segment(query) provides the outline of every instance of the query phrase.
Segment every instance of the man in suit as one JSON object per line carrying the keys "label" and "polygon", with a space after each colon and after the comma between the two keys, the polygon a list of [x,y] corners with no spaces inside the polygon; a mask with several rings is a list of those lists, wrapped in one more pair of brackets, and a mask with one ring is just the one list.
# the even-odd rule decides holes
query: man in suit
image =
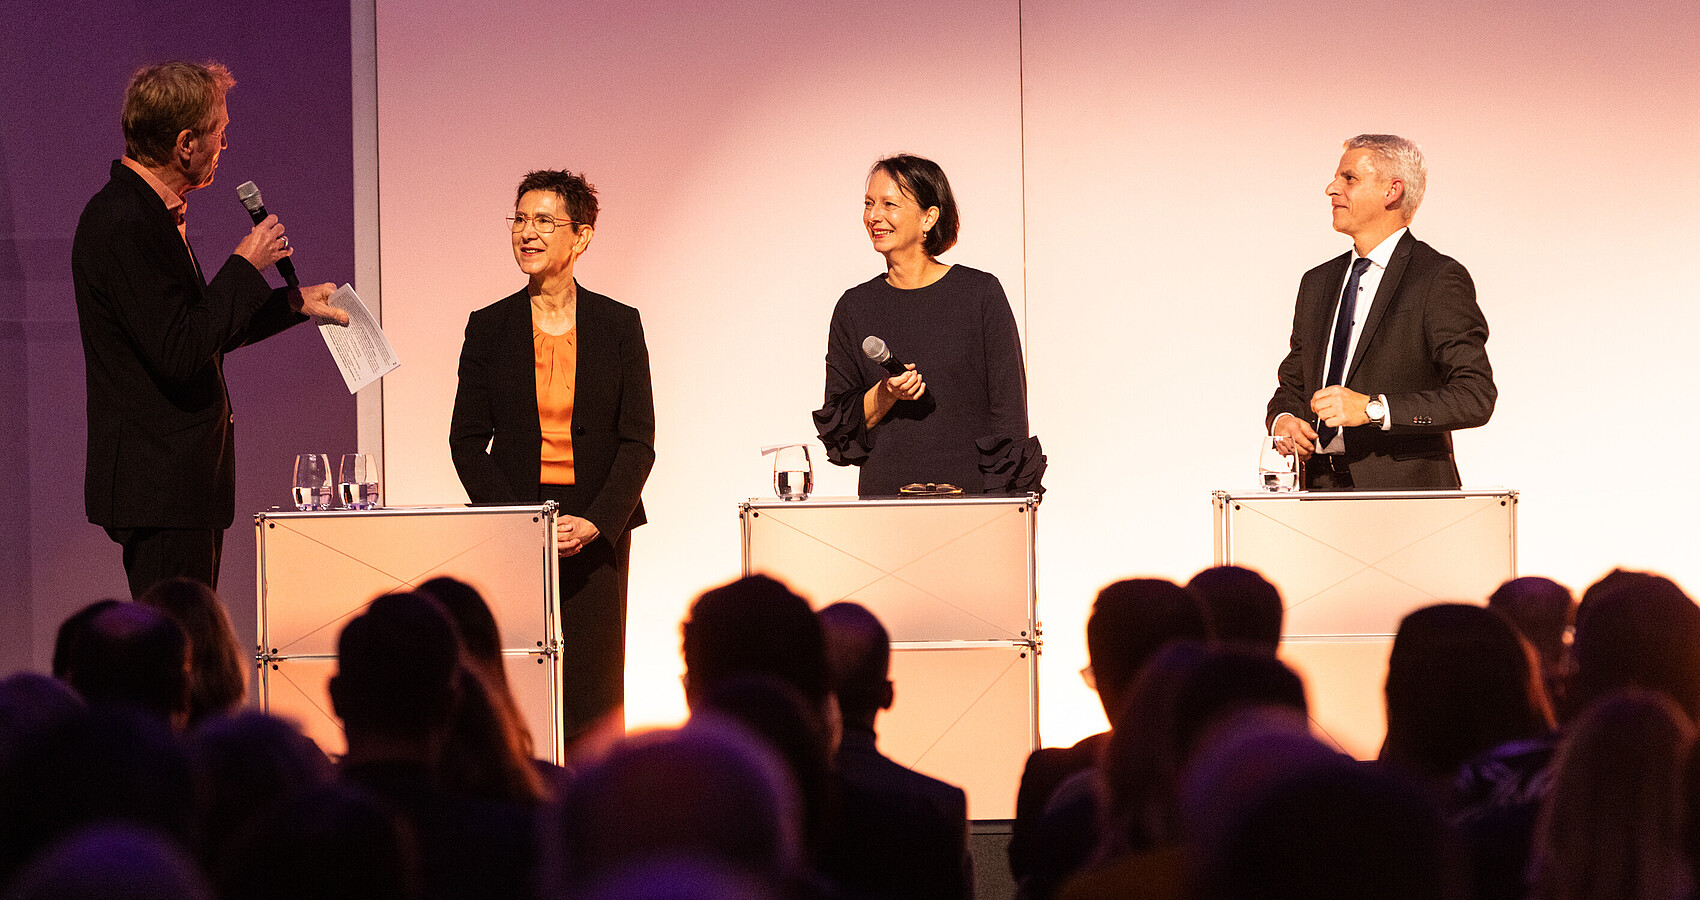
{"label": "man in suit", "polygon": [[1279,385],[1267,408],[1266,425],[1273,436],[1290,438],[1306,465],[1306,486],[1322,489],[1453,489],[1461,485],[1449,433],[1488,422],[1497,396],[1485,345],[1489,333],[1466,268],[1413,237],[1408,226],[1423,198],[1427,168],[1418,145],[1395,135],[1361,135],[1345,142],[1345,151],[1326,193],[1332,204],[1333,228],[1353,238],[1353,250],[1305,273],[1300,283],[1289,353],[1278,368]]}
{"label": "man in suit", "polygon": [[842,716],[843,734],[835,757],[842,785],[836,839],[822,852],[821,869],[841,885],[865,896],[943,900],[973,897],[970,857],[967,848],[966,796],[962,789],[907,768],[887,758],[876,749],[875,717],[894,702],[894,687],[889,678],[890,644],[886,629],[870,611],[854,602],[837,602],[817,613],[823,629],[829,674]]}
{"label": "man in suit", "polygon": [[122,117],[126,156],[112,164],[109,183],[88,202],[78,224],[72,250],[72,272],[86,365],[88,440],[85,497],[87,516],[119,544],[133,597],[158,582],[181,574],[216,587],[223,532],[234,520],[234,420],[222,372],[222,354],[316,316],[346,324],[347,314],[326,305],[334,285],[272,290],[260,271],[293,253],[281,224],[272,216],[252,228],[208,283],[185,235],[186,194],[212,183],[230,121],[224,96],[236,82],[222,65],[169,62],[140,69],[127,87]]}

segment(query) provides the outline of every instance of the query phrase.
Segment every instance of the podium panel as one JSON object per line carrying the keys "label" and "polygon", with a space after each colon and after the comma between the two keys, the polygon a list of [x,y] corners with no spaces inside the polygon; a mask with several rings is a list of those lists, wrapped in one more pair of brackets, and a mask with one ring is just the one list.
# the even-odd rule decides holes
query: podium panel
{"label": "podium panel", "polygon": [[830,499],[803,501],[751,500],[741,505],[744,574],[765,573],[784,581],[818,608],[844,599],[862,604],[881,620],[891,637],[895,704],[877,722],[881,751],[896,761],[965,789],[972,819],[1011,819],[1024,758],[1037,746],[1037,658],[1042,644],[1037,630],[1034,543],[1038,497],[1018,498],[981,497],[877,500]]}
{"label": "podium panel", "polygon": [[[337,668],[336,657],[279,657],[262,663],[258,681],[263,707],[266,712],[292,721],[327,754],[339,756],[346,752],[346,738],[331,705],[328,685]],[[553,660],[549,654],[508,652],[504,653],[504,666],[515,702],[533,737],[533,755],[559,761],[550,751],[549,742],[558,729],[554,725],[560,694],[553,673]]]}
{"label": "podium panel", "polygon": [[973,498],[969,499],[887,500],[750,501],[742,505],[745,573],[766,572],[783,579],[820,606],[842,599],[855,599],[879,617],[894,641],[989,640],[1023,641],[1031,635],[1034,617],[1032,536],[1037,503],[1026,498]]}
{"label": "podium panel", "polygon": [[1019,774],[1035,743],[1020,730],[1029,722],[1036,722],[1037,710],[1030,686],[1036,682],[1036,652],[1023,644],[972,645],[968,642],[943,642],[931,645],[899,644],[893,646],[891,673],[895,695],[894,705],[876,720],[880,750],[896,762],[963,788],[968,796],[968,812],[971,819],[1014,819]]}
{"label": "podium panel", "polygon": [[326,686],[335,669],[336,640],[344,625],[380,594],[411,589],[442,574],[475,586],[490,607],[497,625],[512,688],[540,756],[560,762],[558,571],[554,545],[555,506],[550,503],[534,506],[389,509],[364,511],[266,512],[256,515],[259,691],[264,710],[296,719],[327,752],[341,753],[346,745],[331,710]]}
{"label": "podium panel", "polygon": [[1280,589],[1285,606],[1281,656],[1304,677],[1317,730],[1356,757],[1375,756],[1385,732],[1383,689],[1390,644],[1405,614],[1441,601],[1483,604],[1495,588],[1516,575],[1516,491],[1501,489],[1460,491],[1244,493],[1214,493],[1215,562],[1255,568]]}

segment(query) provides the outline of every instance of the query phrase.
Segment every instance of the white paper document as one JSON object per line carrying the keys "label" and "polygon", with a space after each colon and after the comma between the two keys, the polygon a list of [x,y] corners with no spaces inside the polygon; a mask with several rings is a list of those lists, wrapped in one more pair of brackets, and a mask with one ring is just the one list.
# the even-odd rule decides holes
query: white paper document
{"label": "white paper document", "polygon": [[399,360],[374,316],[349,284],[344,284],[329,299],[329,304],[348,313],[349,325],[321,324],[319,329],[351,394],[356,392],[399,366]]}

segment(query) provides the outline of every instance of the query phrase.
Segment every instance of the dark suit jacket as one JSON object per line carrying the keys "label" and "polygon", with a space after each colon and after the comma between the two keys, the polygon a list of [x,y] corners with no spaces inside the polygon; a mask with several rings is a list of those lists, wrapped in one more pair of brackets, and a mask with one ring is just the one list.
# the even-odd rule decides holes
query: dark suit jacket
{"label": "dark suit jacket", "polygon": [[204,281],[162,200],[138,174],[114,161],[109,183],[89,201],[78,223],[72,250],[72,272],[86,365],[88,438],[85,498],[88,521],[106,527],[227,528],[234,519],[234,420],[222,371],[223,353],[307,320],[290,308],[286,290],[273,290],[247,259],[231,254],[209,284]]}
{"label": "dark suit jacket", "polygon": [[[1473,282],[1462,264],[1437,252],[1407,231],[1396,245],[1371,306],[1343,385],[1366,395],[1386,394],[1393,421],[1388,432],[1373,424],[1345,430],[1346,460],[1356,489],[1447,489],[1461,486],[1449,432],[1486,424],[1492,413],[1497,395],[1486,350],[1488,327],[1476,300]],[[1267,407],[1266,428],[1283,411],[1315,424],[1309,399],[1326,381],[1326,354],[1336,306],[1352,256],[1349,252],[1307,272],[1300,282],[1289,353],[1279,366],[1279,385]]]}
{"label": "dark suit jacket", "polygon": [[966,794],[961,789],[897,764],[878,752],[873,731],[847,722],[836,759],[840,780],[839,818],[833,838],[821,852],[820,871],[854,895],[899,900],[956,900],[973,896],[971,864],[967,846]]}
{"label": "dark suit jacket", "polygon": [[[646,521],[640,495],[654,460],[654,413],[648,356],[638,310],[579,287],[577,305],[578,345],[572,431],[576,482],[586,499],[582,508],[563,511],[590,520],[610,543]],[[450,453],[461,481],[473,503],[532,502],[538,498],[542,438],[537,403],[531,310],[527,292],[522,290],[470,315],[459,365],[459,381],[449,434]]]}

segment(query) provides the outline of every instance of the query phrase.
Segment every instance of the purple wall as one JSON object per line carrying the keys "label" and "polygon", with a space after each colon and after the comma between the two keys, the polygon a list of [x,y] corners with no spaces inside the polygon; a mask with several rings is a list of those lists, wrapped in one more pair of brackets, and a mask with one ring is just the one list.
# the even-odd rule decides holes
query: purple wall
{"label": "purple wall", "polygon": [[[124,86],[136,67],[165,59],[218,60],[231,68],[239,84],[229,99],[229,140],[215,184],[190,196],[189,237],[199,256],[215,269],[251,225],[235,196],[236,184],[254,179],[289,228],[303,281],[352,281],[354,269],[350,16],[348,0],[301,0],[280,16],[270,7],[197,1],[171,5],[169,18],[154,4],[68,1],[13,5],[0,29],[0,288],[0,568],[0,676],[22,668],[46,669],[56,625],[71,611],[98,598],[126,594],[118,548],[83,515],[82,482],[85,443],[83,362],[68,264],[76,218],[124,147],[118,121]],[[255,554],[250,513],[286,502],[292,456],[303,449],[339,454],[355,447],[355,406],[315,330],[304,326],[229,356],[226,365],[237,422],[237,520],[226,536],[221,590],[242,640],[255,634]]]}

